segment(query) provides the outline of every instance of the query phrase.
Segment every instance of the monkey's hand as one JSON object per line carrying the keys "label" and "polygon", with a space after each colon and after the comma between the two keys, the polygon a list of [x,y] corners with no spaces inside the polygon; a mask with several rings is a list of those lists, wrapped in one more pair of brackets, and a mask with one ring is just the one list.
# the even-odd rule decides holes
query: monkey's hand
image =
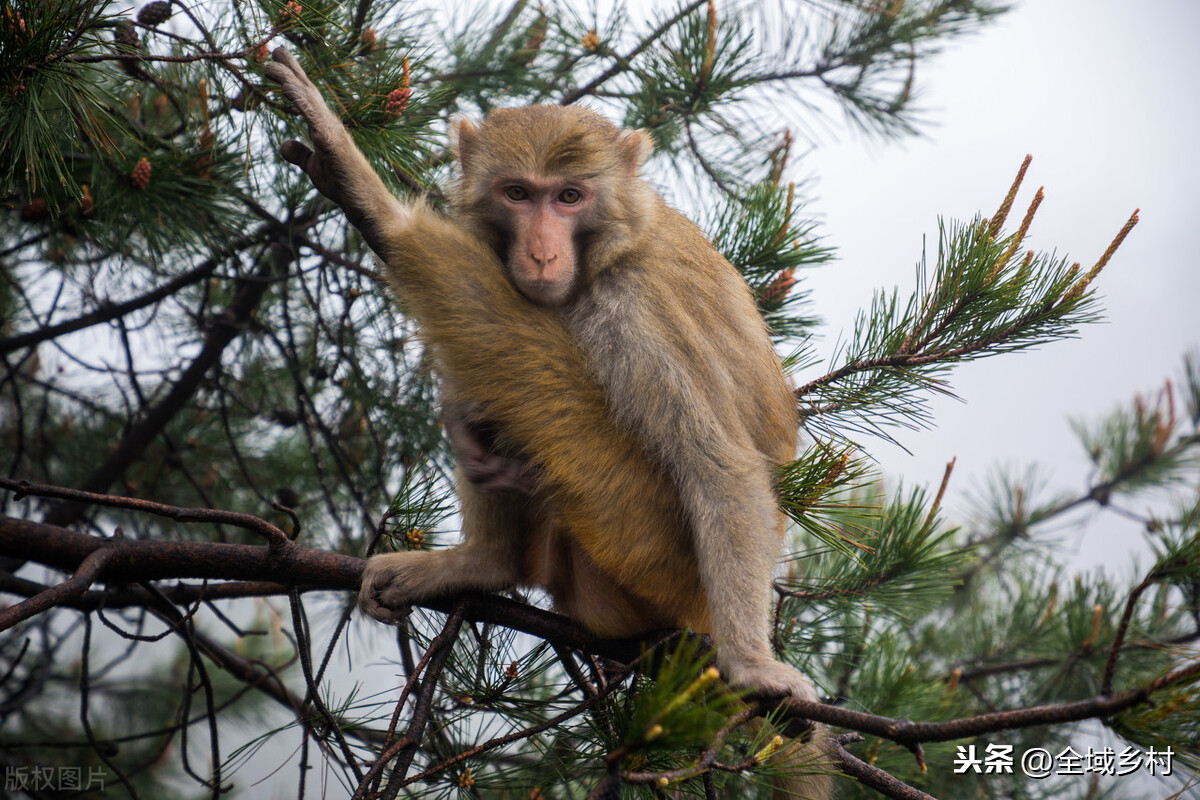
{"label": "monkey's hand", "polygon": [[718,647],[718,665],[727,682],[736,687],[749,689],[752,695],[773,698],[789,696],[797,699],[815,702],[819,702],[815,689],[805,675],[795,668],[771,658],[727,659],[724,664]]}
{"label": "monkey's hand", "polygon": [[292,102],[308,124],[311,139],[316,147],[315,151],[299,141],[289,140],[282,144],[281,153],[286,160],[306,171],[315,187],[325,196],[341,206],[343,200],[339,182],[335,178],[336,170],[331,170],[325,162],[336,147],[345,145],[343,137],[349,138],[340,120],[329,108],[318,90],[292,55],[283,47],[279,47],[272,54],[273,61],[264,66],[265,75],[281,84],[282,92]]}
{"label": "monkey's hand", "polygon": [[443,422],[459,464],[464,475],[471,484],[488,491],[507,491],[529,494],[537,487],[538,471],[523,458],[507,455],[497,451],[494,432],[486,422],[479,420],[473,404],[457,402],[447,402],[443,411]]}

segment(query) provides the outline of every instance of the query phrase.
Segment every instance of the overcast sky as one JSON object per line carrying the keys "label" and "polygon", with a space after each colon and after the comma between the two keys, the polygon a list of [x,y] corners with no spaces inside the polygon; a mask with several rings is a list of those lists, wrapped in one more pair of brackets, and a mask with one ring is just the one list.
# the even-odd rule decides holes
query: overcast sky
{"label": "overcast sky", "polygon": [[[1136,207],[1142,219],[1098,282],[1107,321],[1083,329],[1081,339],[966,365],[953,374],[953,384],[966,403],[939,399],[934,406],[937,429],[900,436],[911,455],[892,445],[868,442],[888,475],[936,485],[947,460],[959,457],[948,507],[961,512],[966,491],[978,488],[996,464],[1041,463],[1056,488],[1083,489],[1089,466],[1068,424],[1070,418],[1094,419],[1140,391],[1148,392],[1179,376],[1183,352],[1200,344],[1200,252],[1198,124],[1200,117],[1199,3],[1194,0],[1155,0],[1141,4],[1114,0],[1039,0],[1024,3],[979,34],[953,45],[919,76],[928,125],[922,138],[875,145],[853,136],[821,147],[806,160],[818,180],[811,209],[820,215],[840,260],[807,275],[816,306],[827,322],[823,353],[831,353],[839,331],[850,332],[856,310],[869,304],[873,286],[911,289],[924,234],[932,256],[936,256],[937,216],[962,219],[994,211],[1026,153],[1034,159],[1013,215],[1018,218],[1039,185],[1047,192],[1032,231],[1032,247],[1054,249],[1090,267]],[[1102,520],[1062,533],[1077,566],[1112,561],[1136,527]]]}

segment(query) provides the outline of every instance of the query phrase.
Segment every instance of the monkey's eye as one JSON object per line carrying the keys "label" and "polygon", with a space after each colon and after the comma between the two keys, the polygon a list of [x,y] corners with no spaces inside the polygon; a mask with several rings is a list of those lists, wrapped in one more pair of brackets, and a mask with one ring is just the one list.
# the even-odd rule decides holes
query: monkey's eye
{"label": "monkey's eye", "polygon": [[559,201],[570,206],[576,204],[582,200],[582,194],[579,190],[572,188],[567,188],[559,194]]}
{"label": "monkey's eye", "polygon": [[528,191],[524,187],[517,185],[511,185],[504,188],[504,195],[510,200],[517,202],[527,200],[529,197]]}

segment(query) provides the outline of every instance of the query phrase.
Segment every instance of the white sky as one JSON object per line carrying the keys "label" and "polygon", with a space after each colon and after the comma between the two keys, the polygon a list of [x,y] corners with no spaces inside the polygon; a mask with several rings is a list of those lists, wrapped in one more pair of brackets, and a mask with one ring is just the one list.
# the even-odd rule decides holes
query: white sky
{"label": "white sky", "polygon": [[[935,400],[936,429],[899,437],[912,454],[883,443],[868,442],[888,475],[937,486],[947,459],[959,457],[947,504],[952,511],[965,510],[964,492],[979,488],[994,466],[1041,463],[1055,488],[1083,490],[1089,465],[1069,426],[1069,418],[1095,419],[1140,391],[1147,392],[1180,375],[1183,352],[1200,344],[1200,220],[1196,220],[1200,165],[1195,142],[1200,114],[1199,2],[1182,0],[1136,3],[1113,0],[1040,0],[1024,3],[976,36],[954,45],[918,76],[928,125],[924,137],[881,146],[853,136],[819,148],[805,162],[819,180],[810,209],[820,214],[840,260],[805,277],[826,324],[822,353],[830,353],[839,331],[850,332],[856,310],[869,304],[873,287],[911,289],[924,234],[932,257],[936,255],[937,217],[964,219],[995,210],[1026,152],[1034,159],[1012,216],[1018,218],[1039,184],[1047,194],[1032,230],[1031,246],[1067,254],[1089,268],[1136,207],[1142,219],[1098,281],[1107,322],[1082,329],[1082,338],[964,366],[951,376],[962,402]],[[1137,525],[1105,521],[1063,534],[1077,566],[1122,560]]]}

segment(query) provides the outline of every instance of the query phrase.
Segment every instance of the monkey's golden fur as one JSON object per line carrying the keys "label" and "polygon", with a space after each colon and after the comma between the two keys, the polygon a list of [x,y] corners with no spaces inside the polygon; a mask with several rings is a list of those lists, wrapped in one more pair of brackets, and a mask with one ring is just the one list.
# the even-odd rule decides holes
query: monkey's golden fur
{"label": "monkey's golden fur", "polygon": [[[454,198],[455,220],[393,198],[293,58],[280,48],[267,68],[308,122],[316,153],[295,142],[285,143],[284,157],[304,168],[319,190],[340,204],[382,261],[388,282],[416,318],[446,380],[447,401],[466,404],[497,431],[499,446],[523,454],[538,470],[532,495],[487,492],[460,479],[465,541],[448,550],[386,554],[369,560],[360,601],[371,614],[388,619],[413,600],[470,588],[492,590],[516,584],[544,587],[559,609],[601,636],[630,636],[675,625],[715,634],[720,668],[733,683],[814,700],[807,678],[772,657],[768,640],[771,571],[781,545],[785,521],[774,500],[770,467],[794,458],[798,430],[794,402],[747,285],[689,221],[665,204],[636,174],[649,149],[643,134],[620,131],[598,115],[579,108],[534,108],[494,112],[482,126],[459,125],[457,142],[464,175]],[[487,197],[507,175],[527,176],[532,181],[560,174],[578,175],[596,201],[573,221],[570,282],[544,306],[530,301],[505,257],[505,214]],[[816,799],[829,797],[828,781],[818,778],[793,787]]]}
{"label": "monkey's golden fur", "polygon": [[[618,428],[609,416],[601,389],[589,378],[584,358],[555,311],[531,305],[510,284],[494,252],[461,228],[434,215],[424,213],[408,232],[383,244],[384,275],[422,326],[423,337],[434,347],[439,367],[455,377],[455,392],[481,406],[501,432],[502,441],[518,446],[539,466],[545,486],[527,503],[555,509],[554,531],[527,531],[545,547],[565,553],[573,562],[553,570],[536,557],[524,561],[524,585],[545,585],[532,577],[551,575],[551,590],[561,610],[601,636],[626,636],[669,625],[709,631],[706,600],[679,507],[678,493],[661,469],[652,465],[633,434]],[[585,598],[578,598],[572,572],[583,555],[628,596],[628,603],[614,602],[605,610],[621,612],[615,616],[597,615]],[[503,494],[497,502],[520,503],[519,499]],[[534,541],[527,550],[541,550]]]}

